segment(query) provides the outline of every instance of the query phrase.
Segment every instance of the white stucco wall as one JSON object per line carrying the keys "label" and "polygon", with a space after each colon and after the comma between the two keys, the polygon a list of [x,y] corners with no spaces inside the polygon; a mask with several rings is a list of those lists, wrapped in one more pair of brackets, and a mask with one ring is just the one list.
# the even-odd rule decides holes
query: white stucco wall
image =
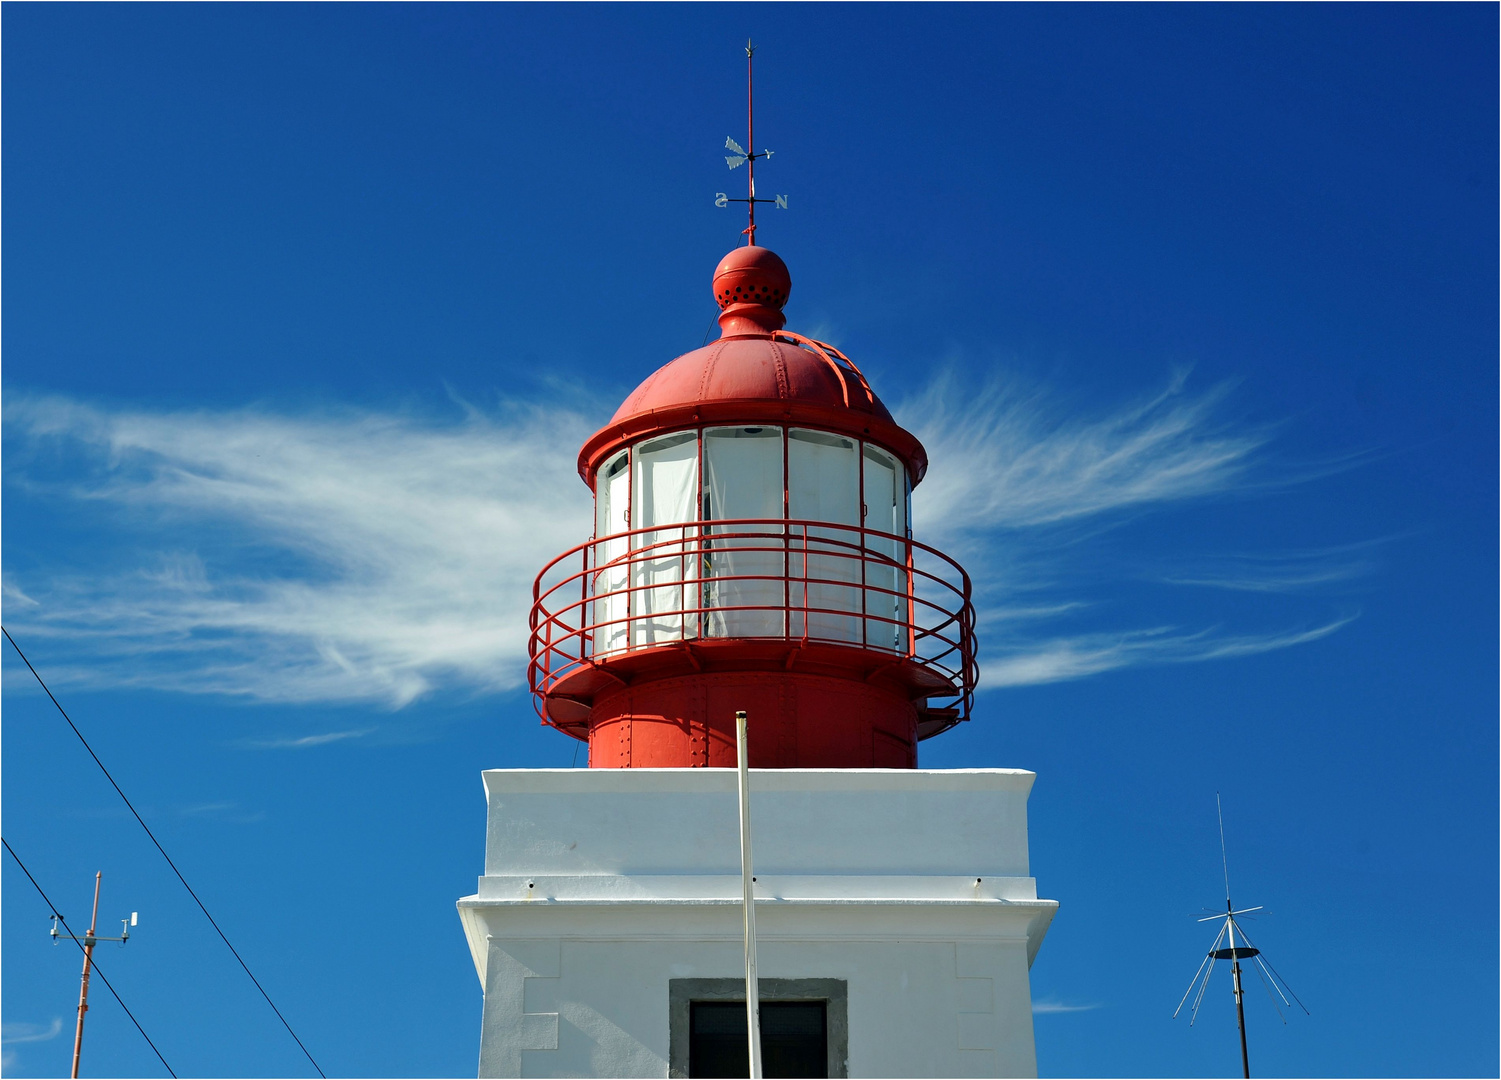
{"label": "white stucco wall", "polygon": [[[848,1076],[965,1076],[1036,1075],[1027,970],[1057,905],[1038,898],[1027,866],[1026,801],[1034,775],[1019,770],[755,770],[751,779],[761,978],[843,979],[848,986]],[[458,906],[485,994],[480,1070],[482,1076],[668,1076],[669,1063],[668,980],[743,977],[734,771],[693,770],[503,770],[484,773],[489,810],[485,877]]]}

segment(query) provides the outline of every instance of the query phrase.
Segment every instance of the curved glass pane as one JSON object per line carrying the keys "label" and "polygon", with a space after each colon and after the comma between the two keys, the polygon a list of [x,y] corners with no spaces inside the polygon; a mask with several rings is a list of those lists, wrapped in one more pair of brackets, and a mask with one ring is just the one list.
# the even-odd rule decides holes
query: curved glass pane
{"label": "curved glass pane", "polygon": [[[793,619],[791,635],[829,641],[856,643],[862,642],[861,554],[856,531],[795,525],[790,527],[788,573]],[[858,527],[860,523],[859,456],[854,439],[806,429],[790,429],[787,447],[789,518]]]}
{"label": "curved glass pane", "polygon": [[[778,522],[783,516],[783,429],[776,427],[707,428],[704,433],[703,553],[704,601],[707,637],[781,637],[785,636],[786,576],[785,528]],[[714,525],[715,521],[756,518],[757,524]]]}
{"label": "curved glass pane", "polygon": [[873,531],[863,534],[866,553],[864,567],[866,627],[865,644],[876,648],[906,651],[906,542],[882,534],[906,538],[906,489],[904,468],[892,455],[866,443],[863,453],[863,498],[866,529]]}
{"label": "curved glass pane", "polygon": [[673,434],[642,443],[633,449],[631,528],[644,531],[632,538],[632,563],[631,644],[641,646],[698,637],[698,591],[692,530],[683,526],[696,521],[698,486],[698,440],[696,431]]}
{"label": "curved glass pane", "polygon": [[594,545],[594,571],[591,589],[596,597],[592,619],[594,625],[593,646],[596,654],[619,650],[627,645],[628,597],[628,541],[622,534],[628,530],[629,494],[628,452],[622,452],[601,467],[596,478],[596,538],[603,538]]}

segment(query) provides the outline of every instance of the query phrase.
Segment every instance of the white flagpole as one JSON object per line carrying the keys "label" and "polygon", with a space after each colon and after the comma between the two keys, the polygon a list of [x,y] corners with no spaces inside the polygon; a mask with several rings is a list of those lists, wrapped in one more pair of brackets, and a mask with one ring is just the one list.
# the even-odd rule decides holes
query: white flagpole
{"label": "white flagpole", "polygon": [[756,957],[756,939],[748,770],[748,748],[746,712],[736,711],[736,724],[739,794],[739,814],[742,860],[742,881],[745,929],[745,968],[750,1076],[751,1080],[761,1080],[762,1076],[758,981]]}

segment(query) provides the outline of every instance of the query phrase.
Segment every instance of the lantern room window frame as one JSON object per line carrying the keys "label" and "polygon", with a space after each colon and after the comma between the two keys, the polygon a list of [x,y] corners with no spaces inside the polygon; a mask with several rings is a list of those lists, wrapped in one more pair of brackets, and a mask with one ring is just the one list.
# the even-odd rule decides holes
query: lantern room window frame
{"label": "lantern room window frame", "polygon": [[[636,494],[636,464],[641,448],[685,435],[694,435],[697,447],[697,483],[696,518],[692,521],[655,523],[651,527],[706,524],[714,519],[704,517],[704,448],[705,432],[724,430],[776,430],[781,432],[782,462],[782,516],[768,520],[790,520],[790,471],[788,444],[791,432],[798,431],[849,441],[857,448],[857,488],[861,501],[861,527],[868,527],[869,509],[864,500],[866,452],[873,450],[889,459],[895,470],[900,470],[902,485],[902,514],[904,527],[900,535],[912,540],[910,472],[899,454],[879,443],[839,432],[799,425],[766,423],[742,425],[707,424],[660,433],[638,440],[602,462],[593,478],[595,505],[595,529],[590,541],[599,541],[637,527],[633,520]],[[620,473],[620,465],[626,466],[627,474],[625,495],[627,511],[623,518],[624,528],[601,532],[601,486]]]}
{"label": "lantern room window frame", "polygon": [[[682,641],[735,638],[832,640],[885,652],[911,652],[911,642],[900,640],[902,629],[910,636],[911,612],[904,619],[898,602],[911,592],[912,529],[910,472],[900,455],[880,443],[836,431],[796,424],[720,424],[676,428],[638,440],[603,461],[594,476],[595,529],[591,539],[598,579],[592,583],[593,621],[607,629],[591,635],[590,651],[597,656]],[[759,609],[764,618],[775,608],[783,613],[780,627],[747,625],[748,618],[715,621],[713,573],[688,563],[701,556],[705,538],[712,544],[716,522],[755,520],[778,526],[785,541],[780,570],[764,575],[781,581],[782,596]],[[714,432],[743,432],[757,438],[767,431],[776,432],[781,464],[779,516],[731,515],[716,518],[706,460],[708,441]],[[853,492],[860,519],[855,523],[809,514],[793,516],[793,442],[848,446],[854,458]],[[644,521],[648,495],[641,465],[645,456],[683,445],[690,437],[694,444],[692,518]],[[900,530],[870,528],[866,461],[885,461],[894,476],[893,511],[900,511]],[[888,617],[868,610],[874,589],[892,593],[891,642],[871,641],[873,621]],[[859,530],[860,548],[857,557],[835,549],[848,545],[817,533],[817,523],[827,520],[832,527]],[[904,581],[872,582],[869,554],[880,554],[905,567]],[[665,550],[643,575],[638,567],[613,571],[609,568],[631,552],[653,547]],[[810,562],[835,575],[858,562],[859,580],[826,580],[811,572]],[[804,540],[802,575],[793,576],[794,540]],[[871,546],[893,536],[905,541],[898,552]],[[858,594],[858,607],[845,607],[838,599],[849,590]],[[803,583],[802,604],[795,603],[791,591],[796,580]],[[734,557],[736,537],[728,537],[724,555]],[[842,622],[859,623],[859,637],[852,637]],[[742,560],[771,553],[759,549],[741,553]],[[825,607],[807,595],[810,589],[824,594]],[[826,624],[821,634],[808,625],[816,619]],[[625,514],[618,513],[617,500],[625,502]]]}

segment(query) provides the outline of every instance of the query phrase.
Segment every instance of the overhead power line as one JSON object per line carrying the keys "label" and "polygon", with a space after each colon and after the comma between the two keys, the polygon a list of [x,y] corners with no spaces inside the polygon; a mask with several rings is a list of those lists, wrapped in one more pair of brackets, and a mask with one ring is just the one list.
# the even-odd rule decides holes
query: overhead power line
{"label": "overhead power line", "polygon": [[7,630],[0,625],[0,631],[10,643],[91,757],[140,825],[236,960],[319,1075],[326,1080],[326,1075],[223,931],[121,788]]}
{"label": "overhead power line", "polygon": [[[91,964],[94,973],[98,975],[117,1002],[151,1048],[170,1076],[176,1078],[176,1074],[109,981],[99,965],[97,959],[92,959]],[[59,913],[37,881],[6,840],[0,836],[0,842],[34,887],[47,905],[53,918],[59,921],[82,951],[84,946],[73,933],[63,916]]]}

